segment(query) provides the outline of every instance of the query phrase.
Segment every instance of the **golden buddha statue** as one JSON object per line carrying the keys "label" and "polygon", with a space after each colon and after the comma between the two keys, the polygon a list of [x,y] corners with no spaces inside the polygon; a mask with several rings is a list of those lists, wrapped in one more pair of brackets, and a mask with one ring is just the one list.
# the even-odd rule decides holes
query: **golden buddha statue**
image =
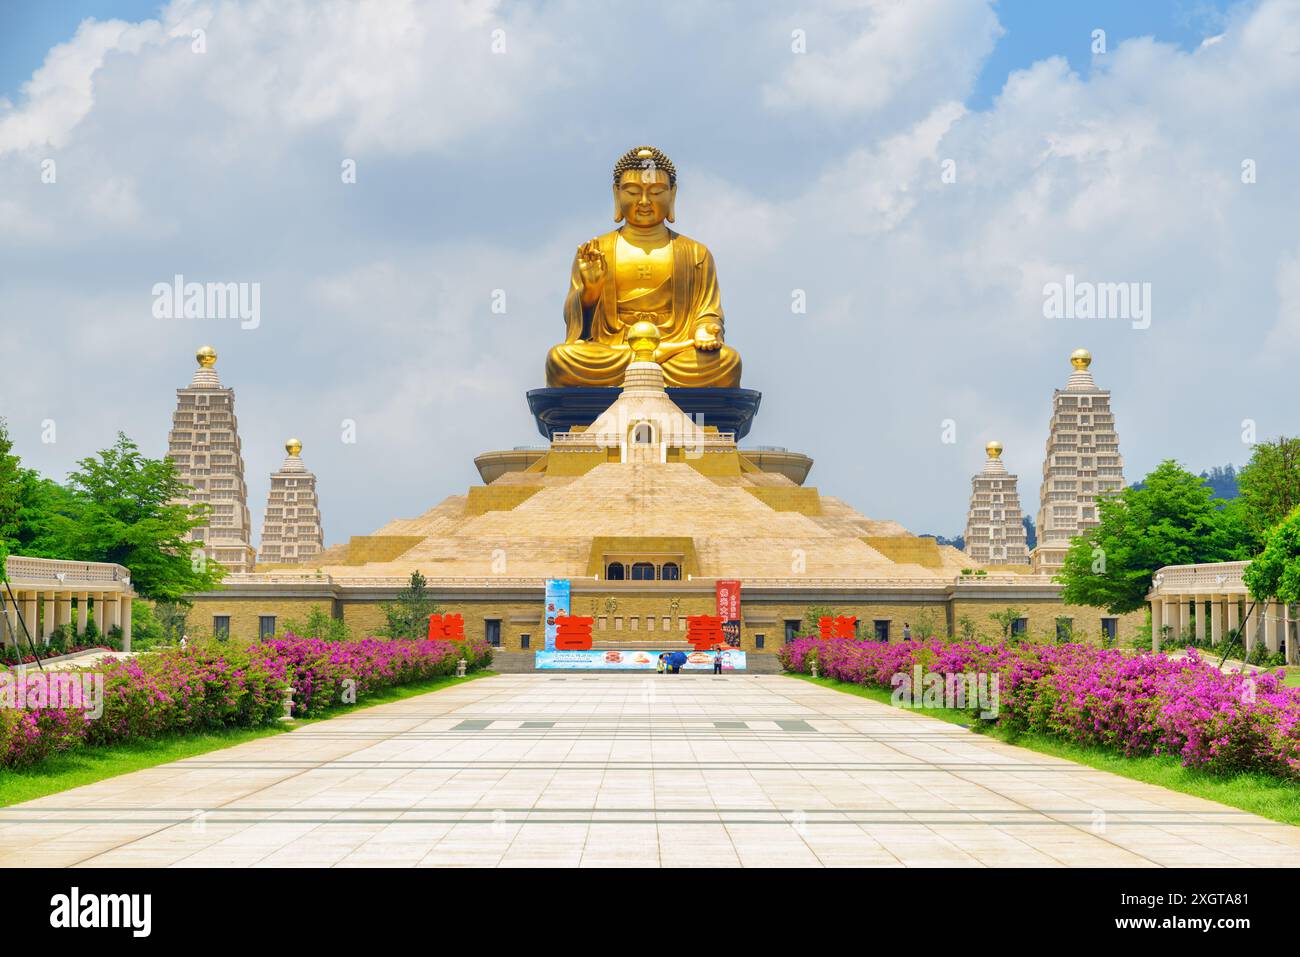
{"label": "golden buddha statue", "polygon": [[621,385],[632,354],[627,331],[638,322],[652,322],[661,333],[652,357],[661,365],[667,387],[739,387],[741,357],[723,341],[723,316],[713,256],[703,244],[670,230],[665,224],[675,222],[676,172],[671,160],[656,148],[647,146],[631,149],[619,159],[613,171],[614,220],[624,226],[584,243],[577,251],[572,268],[570,289],[565,302],[566,340],[549,351],[545,375],[548,387],[613,387]]}

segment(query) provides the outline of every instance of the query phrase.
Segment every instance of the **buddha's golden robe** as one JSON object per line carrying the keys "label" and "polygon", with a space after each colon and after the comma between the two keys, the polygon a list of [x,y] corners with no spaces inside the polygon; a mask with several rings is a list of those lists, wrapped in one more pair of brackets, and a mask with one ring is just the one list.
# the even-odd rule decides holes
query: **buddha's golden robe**
{"label": "buddha's golden robe", "polygon": [[742,362],[737,352],[724,343],[717,351],[707,352],[695,348],[695,333],[702,323],[724,324],[713,256],[703,244],[669,230],[672,253],[672,274],[655,288],[629,296],[619,294],[616,250],[620,233],[617,229],[599,237],[598,242],[607,266],[601,297],[585,314],[581,299],[583,287],[576,254],[571,272],[571,286],[565,302],[566,341],[550,350],[545,368],[548,387],[615,387],[621,385],[632,354],[625,337],[628,329],[638,321],[650,320],[660,329],[661,339],[656,355],[668,387],[739,387]]}

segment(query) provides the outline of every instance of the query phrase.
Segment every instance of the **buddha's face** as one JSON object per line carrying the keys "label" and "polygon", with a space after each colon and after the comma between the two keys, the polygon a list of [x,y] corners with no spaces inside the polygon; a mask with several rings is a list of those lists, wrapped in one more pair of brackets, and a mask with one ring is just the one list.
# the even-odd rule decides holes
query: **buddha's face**
{"label": "buddha's face", "polygon": [[656,226],[666,221],[672,222],[675,187],[670,186],[668,174],[660,169],[627,170],[621,175],[619,185],[614,189],[617,219],[642,228]]}

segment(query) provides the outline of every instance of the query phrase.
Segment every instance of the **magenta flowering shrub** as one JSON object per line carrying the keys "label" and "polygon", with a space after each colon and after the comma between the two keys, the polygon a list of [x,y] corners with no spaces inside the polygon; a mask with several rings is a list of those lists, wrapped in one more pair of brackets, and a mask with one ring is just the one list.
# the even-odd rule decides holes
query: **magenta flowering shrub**
{"label": "magenta flowering shrub", "polygon": [[999,675],[999,724],[1016,731],[1034,731],[1078,743],[1106,747],[1128,755],[1173,754],[1185,765],[1223,774],[1253,770],[1300,781],[1300,689],[1285,687],[1276,673],[1222,673],[1191,648],[1183,659],[1160,654],[1133,655],[1088,644],[902,642],[890,644],[840,639],[803,638],[783,647],[778,654],[786,671],[808,673],[815,658],[820,675],[860,684],[891,689],[891,678],[921,665],[923,673]]}
{"label": "magenta flowering shrub", "polygon": [[[104,662],[92,670],[103,674],[102,714],[96,719],[80,708],[0,707],[0,767],[30,765],[50,755],[85,745],[103,744],[220,729],[269,725],[284,715],[285,692],[292,686],[294,716],[319,716],[331,708],[362,699],[377,689],[455,673],[459,658],[465,657],[468,670],[477,670],[491,662],[491,649],[485,642],[409,641],[368,639],[352,642],[331,642],[288,635],[280,639],[249,644],[227,643],[163,650],[124,660]],[[16,703],[36,700],[23,695],[27,683],[44,679],[31,671],[12,677]]]}
{"label": "magenta flowering shrub", "polygon": [[[341,704],[357,700],[377,689],[453,674],[461,657],[471,660],[470,653],[463,653],[461,645],[449,641],[368,639],[338,642],[299,637],[290,633],[283,638],[267,640],[262,644],[285,662],[293,684],[293,714],[298,717],[313,717]],[[480,651],[473,660],[484,660]]]}

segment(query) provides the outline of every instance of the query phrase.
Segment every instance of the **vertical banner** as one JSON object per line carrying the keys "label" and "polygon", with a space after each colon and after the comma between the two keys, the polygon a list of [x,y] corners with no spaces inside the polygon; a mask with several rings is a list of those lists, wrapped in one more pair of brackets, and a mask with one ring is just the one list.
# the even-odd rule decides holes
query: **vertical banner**
{"label": "vertical banner", "polygon": [[545,650],[552,651],[556,649],[557,628],[556,621],[557,616],[569,616],[571,587],[569,579],[547,579],[545,585],[545,611],[544,615],[545,629],[544,645]]}
{"label": "vertical banner", "polygon": [[741,610],[740,600],[741,582],[737,580],[717,580],[716,585],[716,604],[717,614],[722,620],[726,643],[732,647],[740,647],[740,632]]}

